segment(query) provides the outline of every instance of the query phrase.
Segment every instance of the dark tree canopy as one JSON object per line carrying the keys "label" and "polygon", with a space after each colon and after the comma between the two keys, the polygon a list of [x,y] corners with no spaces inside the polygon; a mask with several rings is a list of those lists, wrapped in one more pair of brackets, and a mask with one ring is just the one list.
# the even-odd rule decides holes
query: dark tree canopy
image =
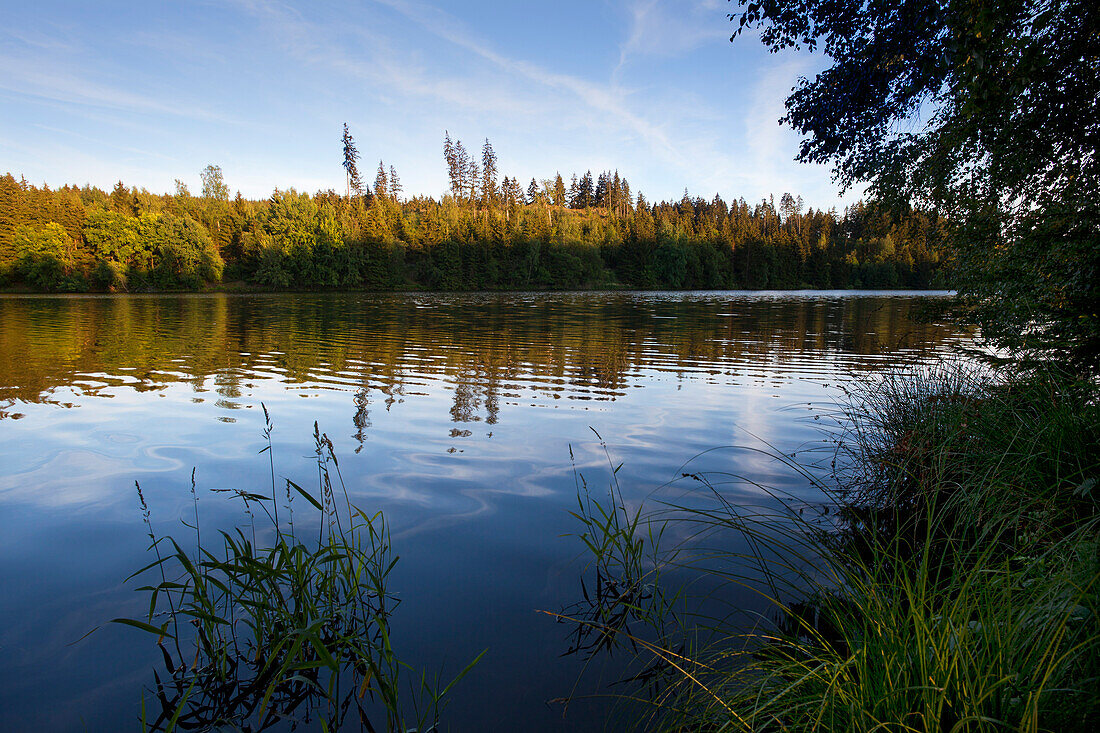
{"label": "dark tree canopy", "polygon": [[1100,8],[1091,0],[766,0],[742,3],[730,17],[737,25],[733,39],[749,28],[760,28],[762,42],[772,50],[803,49],[822,52],[832,64],[813,79],[800,79],[788,100],[785,122],[805,135],[799,160],[831,164],[842,186],[867,180],[873,194],[894,205],[920,204],[934,208],[955,221],[952,240],[961,276],[960,296],[971,316],[996,343],[1026,353],[1071,360],[1088,369],[1100,368],[1100,255]]}

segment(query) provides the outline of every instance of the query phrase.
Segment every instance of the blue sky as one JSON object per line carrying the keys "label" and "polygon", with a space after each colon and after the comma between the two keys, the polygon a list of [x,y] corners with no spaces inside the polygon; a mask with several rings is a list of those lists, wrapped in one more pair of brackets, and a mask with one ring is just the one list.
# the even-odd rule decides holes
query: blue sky
{"label": "blue sky", "polygon": [[476,151],[487,136],[498,154],[501,172],[522,181],[590,170],[616,169],[650,199],[679,198],[686,186],[693,195],[759,198],[791,191],[817,207],[843,206],[860,192],[839,193],[825,168],[794,163],[799,137],[778,124],[784,99],[799,75],[814,74],[823,60],[804,54],[770,54],[750,35],[729,43],[731,5],[723,0],[560,0],[554,3],[393,0],[67,2],[0,0],[0,168],[50,186],[90,182],[108,189],[118,179],[156,192],[171,191],[177,177],[197,191],[200,170],[210,162],[222,166],[227,184],[247,196],[266,197],[274,187],[307,190],[343,188],[340,137],[345,120],[356,139],[368,181],[381,158],[398,169],[407,193],[441,194],[447,186],[441,152],[444,129]]}

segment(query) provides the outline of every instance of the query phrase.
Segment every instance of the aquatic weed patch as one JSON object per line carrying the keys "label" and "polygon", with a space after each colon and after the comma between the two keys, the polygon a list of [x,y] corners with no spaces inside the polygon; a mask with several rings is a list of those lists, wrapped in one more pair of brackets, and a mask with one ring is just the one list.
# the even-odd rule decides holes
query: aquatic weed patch
{"label": "aquatic weed patch", "polygon": [[[398,604],[388,582],[397,561],[383,514],[359,510],[348,498],[332,443],[314,424],[314,444],[319,478],[316,495],[285,478],[280,518],[273,461],[269,461],[272,495],[233,490],[250,518],[250,530],[218,531],[215,542],[203,537],[196,512],[193,544],[155,535],[141,486],[137,488],[155,560],[130,577],[152,579],[138,590],[149,594],[148,614],[139,619],[114,619],[154,635],[163,660],[163,670],[154,670],[154,716],[142,698],[142,730],[210,729],[226,725],[246,732],[303,724],[325,730],[352,728],[373,731],[430,731],[438,722],[449,690],[479,661],[481,654],[447,683],[411,668],[399,658],[392,644],[390,620]],[[256,513],[268,518],[271,525],[257,533]],[[265,407],[267,447],[261,452],[270,452],[271,422]],[[295,499],[307,504],[295,527]]]}
{"label": "aquatic weed patch", "polygon": [[[787,456],[773,455],[822,489],[831,502],[819,511],[777,495],[771,512],[750,511],[728,500],[706,475],[684,474],[714,499],[709,507],[693,502],[657,504],[642,512],[634,527],[689,525],[691,542],[648,552],[668,572],[673,567],[743,600],[747,591],[769,610],[759,613],[702,614],[688,598],[675,616],[655,619],[638,608],[632,620],[653,624],[652,640],[638,652],[640,668],[659,663],[666,673],[658,690],[638,688],[629,696],[650,706],[628,723],[642,729],[688,731],[900,731],[1091,730],[1100,711],[1100,503],[1094,489],[1100,470],[1100,421],[1094,393],[1079,384],[1040,374],[983,383],[958,372],[881,382],[847,404],[837,468],[829,485]],[[615,552],[638,555],[641,542],[607,531],[592,546],[614,543]],[[625,633],[593,613],[573,620],[613,636]],[[741,551],[717,538],[741,537]],[[586,533],[603,526],[588,519]],[[600,518],[614,509],[604,500]]]}

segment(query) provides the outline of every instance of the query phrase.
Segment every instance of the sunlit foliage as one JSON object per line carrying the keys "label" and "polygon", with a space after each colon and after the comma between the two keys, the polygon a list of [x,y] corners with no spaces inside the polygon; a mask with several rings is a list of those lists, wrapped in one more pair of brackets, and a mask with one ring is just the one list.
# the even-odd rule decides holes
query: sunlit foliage
{"label": "sunlit foliage", "polygon": [[91,187],[36,188],[7,174],[0,179],[0,280],[37,290],[102,290],[195,289],[224,279],[266,289],[468,290],[559,289],[623,287],[648,289],[926,287],[946,284],[943,219],[919,212],[897,219],[875,204],[850,206],[844,213],[803,208],[790,194],[779,203],[685,197],[681,201],[650,204],[616,173],[599,174],[596,185],[588,172],[568,192],[559,174],[525,192],[513,176],[497,181],[495,154],[486,140],[477,179],[471,177],[473,161],[453,152],[456,196],[401,198],[396,168],[379,169],[384,191],[348,196],[325,190],[312,195],[284,189],[261,201],[225,197],[219,171],[204,170],[204,197],[192,196],[183,185],[173,194],[157,195],[120,184],[110,193]]}

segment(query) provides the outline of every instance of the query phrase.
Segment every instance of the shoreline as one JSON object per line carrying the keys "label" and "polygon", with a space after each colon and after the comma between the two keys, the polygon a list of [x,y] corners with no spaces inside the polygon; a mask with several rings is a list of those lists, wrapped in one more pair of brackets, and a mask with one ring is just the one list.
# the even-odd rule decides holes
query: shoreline
{"label": "shoreline", "polygon": [[196,289],[146,289],[130,291],[100,290],[64,291],[38,290],[20,287],[0,287],[0,297],[15,296],[140,296],[163,295],[205,295],[228,294],[235,295],[294,294],[329,295],[365,294],[375,295],[420,294],[465,294],[469,295],[543,293],[550,294],[577,293],[691,293],[798,294],[802,293],[841,294],[851,293],[918,294],[941,297],[954,296],[957,291],[951,289],[907,287],[901,288],[758,288],[645,289],[629,286],[568,289],[483,289],[453,290],[418,288],[396,289],[274,289],[238,282]]}

